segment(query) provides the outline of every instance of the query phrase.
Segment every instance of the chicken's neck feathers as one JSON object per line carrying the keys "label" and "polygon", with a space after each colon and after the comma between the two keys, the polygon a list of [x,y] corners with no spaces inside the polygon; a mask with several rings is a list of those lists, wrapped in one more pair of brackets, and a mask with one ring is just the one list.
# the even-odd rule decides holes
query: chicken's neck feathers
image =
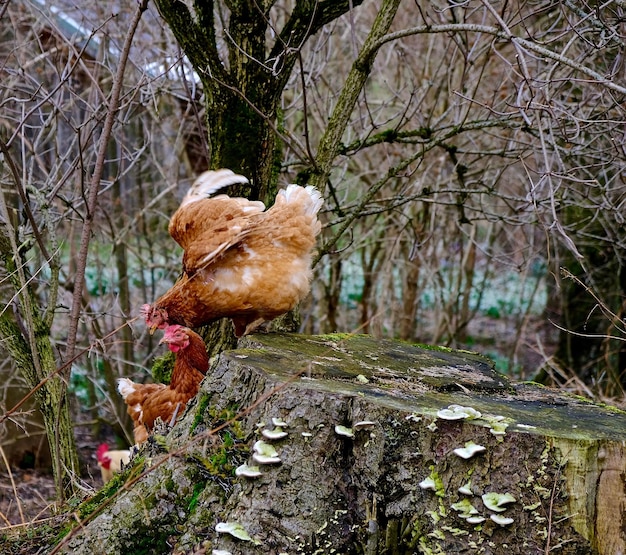
{"label": "chicken's neck feathers", "polygon": [[[207,372],[209,364],[208,356],[204,342],[196,333],[190,339],[190,343],[186,348],[179,350],[176,354],[176,358],[170,384],[170,389],[177,389],[189,387],[197,387],[197,384]],[[193,374],[197,373],[201,374],[198,376]]]}

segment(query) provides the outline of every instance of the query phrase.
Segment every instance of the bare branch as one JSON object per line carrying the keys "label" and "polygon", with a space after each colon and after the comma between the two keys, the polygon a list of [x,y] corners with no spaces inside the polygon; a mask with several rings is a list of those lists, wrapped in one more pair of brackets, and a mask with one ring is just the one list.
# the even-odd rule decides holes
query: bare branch
{"label": "bare branch", "polygon": [[92,225],[98,198],[100,181],[103,173],[108,144],[118,111],[125,70],[132,41],[140,20],[147,7],[147,0],[143,0],[138,6],[130,25],[118,64],[117,72],[114,80],[103,129],[99,139],[100,144],[90,185],[90,189],[87,204],[87,212],[82,230],[76,270],[66,352],[67,358],[73,358],[76,346],[76,338],[80,313],[85,271],[88,257],[88,251],[92,229]]}

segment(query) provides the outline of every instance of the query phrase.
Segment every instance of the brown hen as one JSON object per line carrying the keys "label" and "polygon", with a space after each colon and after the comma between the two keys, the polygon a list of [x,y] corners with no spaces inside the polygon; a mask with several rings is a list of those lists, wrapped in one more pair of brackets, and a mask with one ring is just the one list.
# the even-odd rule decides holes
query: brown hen
{"label": "brown hen", "polygon": [[266,211],[262,202],[220,195],[210,198],[215,192],[229,185],[248,182],[245,177],[224,169],[205,172],[197,178],[169,223],[169,232],[184,250],[182,275],[172,288],[151,305],[142,306],[142,314],[151,330],[171,324],[179,324],[194,328],[224,317],[232,318],[237,337],[252,331],[261,323],[288,312],[308,293],[310,287],[312,251],[321,228],[317,215],[323,201],[316,188],[291,185],[278,193],[275,204]]}
{"label": "brown hen", "polygon": [[187,401],[196,395],[199,389],[199,385],[208,369],[209,361],[203,339],[193,331],[180,325],[166,326],[164,336],[160,342],[168,344],[169,349],[177,355],[169,385],[159,384],[137,384],[126,378],[119,378],[118,383],[118,390],[128,406],[127,410],[133,421],[135,443],[144,442],[158,417],[173,425],[176,417],[184,411]]}

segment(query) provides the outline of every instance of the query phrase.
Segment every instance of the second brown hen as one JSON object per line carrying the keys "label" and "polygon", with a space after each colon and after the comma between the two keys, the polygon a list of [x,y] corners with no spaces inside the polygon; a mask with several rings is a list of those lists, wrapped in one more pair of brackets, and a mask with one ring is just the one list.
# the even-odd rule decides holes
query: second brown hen
{"label": "second brown hen", "polygon": [[220,195],[208,198],[227,185],[247,182],[246,178],[224,169],[202,173],[194,183],[170,221],[169,233],[184,249],[183,274],[173,286],[152,305],[143,305],[142,314],[151,330],[175,323],[194,328],[223,317],[232,318],[237,337],[248,333],[264,322],[290,311],[308,292],[310,287],[312,251],[321,228],[317,214],[322,205],[321,196],[315,188],[291,185],[278,193],[275,204],[266,211],[262,202]]}
{"label": "second brown hen", "polygon": [[187,402],[197,394],[201,382],[209,367],[209,360],[203,339],[193,331],[180,325],[172,325],[167,327],[160,343],[166,343],[171,351],[177,354],[169,386],[158,383],[144,384],[136,383],[126,378],[119,378],[118,383],[118,390],[127,404],[127,410],[133,421],[135,443],[141,443],[145,441],[157,418],[161,418],[165,423],[170,423],[184,411]]}

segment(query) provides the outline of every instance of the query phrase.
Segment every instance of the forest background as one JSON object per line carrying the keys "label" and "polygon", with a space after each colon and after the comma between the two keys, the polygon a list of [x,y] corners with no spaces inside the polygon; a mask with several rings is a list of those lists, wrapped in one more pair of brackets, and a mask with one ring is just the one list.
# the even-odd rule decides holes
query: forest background
{"label": "forest background", "polygon": [[270,204],[278,188],[292,182],[316,184],[324,193],[323,228],[310,296],[300,308],[302,333],[355,332],[478,351],[494,359],[498,369],[516,380],[535,380],[620,405],[626,381],[623,308],[626,290],[625,251],[626,86],[624,2],[421,2],[417,0],[214,2],[99,3],[14,0],[0,5],[0,258],[0,339],[3,347],[0,428],[5,475],[0,515],[7,525],[24,520],[14,479],[19,466],[51,464],[57,501],[88,491],[98,480],[93,451],[101,439],[132,443],[125,408],[115,389],[116,377],[146,380],[153,361],[163,350],[136,317],[143,302],[152,302],[174,282],[180,271],[181,251],[167,233],[167,222],[195,175],[209,167],[229,167],[250,177],[253,185],[242,193]]}

